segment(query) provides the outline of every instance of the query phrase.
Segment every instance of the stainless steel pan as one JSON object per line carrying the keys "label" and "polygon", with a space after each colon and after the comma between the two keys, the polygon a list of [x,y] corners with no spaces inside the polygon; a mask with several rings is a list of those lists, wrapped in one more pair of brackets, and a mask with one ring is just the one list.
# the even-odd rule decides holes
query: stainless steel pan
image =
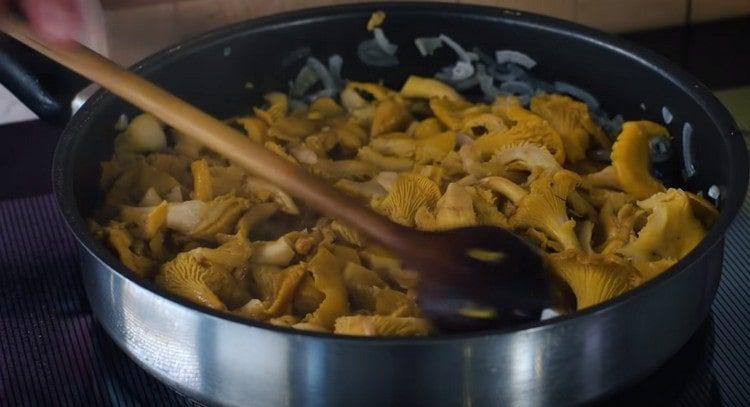
{"label": "stainless steel pan", "polygon": [[[137,279],[88,231],[85,218],[100,197],[96,188],[100,162],[112,152],[113,125],[121,113],[134,113],[133,109],[106,92],[97,92],[69,122],[58,144],[54,164],[54,186],[60,207],[82,249],[82,271],[89,299],[96,317],[120,347],[148,371],[185,394],[207,402],[232,405],[385,405],[389,404],[470,405],[564,405],[594,400],[646,376],[684,345],[708,313],[720,277],[724,236],[745,195],[748,167],[745,146],[732,118],[703,84],[665,60],[621,40],[575,25],[544,17],[498,9],[447,4],[405,3],[376,6],[387,11],[386,34],[400,46],[398,68],[369,68],[358,62],[355,46],[369,35],[363,28],[375,6],[362,5],[334,7],[289,13],[245,22],[207,34],[161,52],[134,66],[135,70],[220,118],[246,111],[265,91],[284,88],[300,66],[281,64],[285,56],[298,47],[308,47],[320,58],[336,52],[344,55],[344,77],[366,80],[382,79],[396,86],[410,73],[429,75],[452,60],[448,55],[425,61],[412,46],[413,37],[446,33],[463,44],[490,50],[505,48],[526,51],[540,62],[534,73],[546,80],[561,80],[580,85],[599,97],[606,109],[629,118],[646,118],[661,122],[661,107],[667,105],[676,118],[668,128],[678,137],[685,121],[694,127],[693,152],[698,174],[684,182],[679,137],[672,143],[679,149],[660,171],[669,183],[704,192],[712,185],[719,185],[721,215],[707,237],[693,252],[667,272],[634,291],[582,312],[509,330],[419,339],[360,339],[301,332],[251,322],[207,310],[167,294],[150,283]],[[247,81],[256,84],[253,91],[244,88]]]}

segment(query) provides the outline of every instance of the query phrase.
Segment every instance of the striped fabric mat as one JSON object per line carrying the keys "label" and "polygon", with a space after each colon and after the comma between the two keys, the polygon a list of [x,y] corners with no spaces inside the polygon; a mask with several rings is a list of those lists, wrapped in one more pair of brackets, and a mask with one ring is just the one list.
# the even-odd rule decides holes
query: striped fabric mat
{"label": "striped fabric mat", "polygon": [[[0,201],[0,405],[103,405],[126,406],[197,405],[148,375],[118,349],[93,319],[84,292],[78,267],[78,254],[74,239],[68,232],[51,195]],[[648,404],[698,406],[720,404],[742,406],[750,404],[750,359],[746,350],[750,348],[750,299],[747,294],[750,289],[750,203],[749,197],[727,238],[724,274],[713,309],[712,315],[686,347],[653,376],[609,401],[621,405]]]}
{"label": "striped fabric mat", "polygon": [[76,243],[64,224],[51,195],[0,202],[0,405],[67,406],[109,405],[126,406],[194,405],[188,400],[154,379],[138,367],[118,349],[92,317],[81,280]]}

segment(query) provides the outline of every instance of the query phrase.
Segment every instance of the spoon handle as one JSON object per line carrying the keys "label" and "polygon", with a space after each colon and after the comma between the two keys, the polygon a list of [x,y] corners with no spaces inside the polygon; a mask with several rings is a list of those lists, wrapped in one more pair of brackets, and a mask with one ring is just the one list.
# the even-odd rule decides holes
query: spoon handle
{"label": "spoon handle", "polygon": [[317,210],[340,219],[356,227],[371,238],[391,248],[398,245],[406,229],[356,202],[321,179],[267,150],[238,131],[138,75],[127,70],[105,57],[78,43],[66,47],[49,43],[39,38],[20,20],[10,17],[0,18],[0,30],[62,65],[93,81],[144,111],[148,112],[185,135],[191,137],[245,169],[264,178],[303,200]]}

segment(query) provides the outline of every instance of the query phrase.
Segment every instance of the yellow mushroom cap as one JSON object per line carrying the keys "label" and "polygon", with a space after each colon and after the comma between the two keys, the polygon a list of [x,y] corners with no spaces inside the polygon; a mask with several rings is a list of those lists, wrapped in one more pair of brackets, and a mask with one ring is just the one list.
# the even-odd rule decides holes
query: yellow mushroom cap
{"label": "yellow mushroom cap", "polygon": [[319,247],[317,253],[310,261],[307,266],[313,277],[316,289],[323,293],[324,298],[316,310],[306,316],[305,321],[329,329],[333,328],[336,319],[349,313],[349,305],[348,294],[341,277],[342,273],[339,261],[325,247]]}
{"label": "yellow mushroom cap", "polygon": [[447,229],[472,226],[477,224],[477,217],[474,208],[472,197],[467,188],[457,183],[450,183],[447,187],[444,195],[436,202],[436,216],[435,214],[436,225],[438,229]]}
{"label": "yellow mushroom cap", "polygon": [[121,208],[119,218],[123,221],[132,223],[136,225],[137,235],[147,240],[151,239],[164,229],[167,223],[168,209],[169,206],[165,200],[153,207],[138,207],[124,206]]}
{"label": "yellow mushroom cap", "polygon": [[382,10],[378,10],[378,11],[373,12],[366,26],[368,31],[372,31],[375,28],[379,26],[384,22],[386,17],[386,13]]}
{"label": "yellow mushroom cap", "polygon": [[483,134],[490,132],[495,132],[507,130],[507,127],[500,117],[491,113],[477,113],[464,118],[463,121],[461,131],[466,134],[472,136],[480,136]]}
{"label": "yellow mushroom cap", "polygon": [[594,123],[589,114],[587,105],[564,95],[550,94],[541,94],[532,98],[530,107],[531,111],[537,114],[548,121],[561,137],[565,147],[566,157],[570,162],[576,162],[585,159],[590,144],[590,140],[593,136],[600,144],[604,143],[603,147],[609,147],[609,141],[601,129]]}
{"label": "yellow mushroom cap", "polygon": [[637,202],[638,206],[650,212],[646,220],[646,225],[638,232],[638,236],[618,251],[633,260],[635,265],[646,270],[644,277],[653,278],[655,269],[657,274],[665,269],[661,267],[653,268],[645,265],[649,262],[654,262],[666,259],[680,259],[689,253],[705,236],[706,231],[702,224],[694,217],[689,198],[684,192],[678,189],[670,189],[665,192],[659,193],[645,200]]}
{"label": "yellow mushroom cap", "polygon": [[226,310],[226,306],[222,302],[215,293],[211,290],[206,282],[206,278],[210,271],[207,267],[202,266],[193,256],[187,253],[181,253],[173,260],[164,264],[155,279],[155,283],[169,292],[184,298],[190,301],[218,310]]}
{"label": "yellow mushroom cap", "polygon": [[503,131],[490,132],[476,139],[474,145],[484,158],[489,157],[498,151],[523,142],[529,142],[546,148],[560,164],[564,162],[566,155],[564,146],[559,134],[555,131],[549,123],[538,116],[519,107],[511,107],[509,110],[509,116],[516,122],[510,129]]}
{"label": "yellow mushroom cap", "polygon": [[377,102],[374,114],[370,133],[371,137],[376,137],[385,133],[402,130],[406,128],[409,123],[412,119],[408,109],[403,102],[393,98],[389,98],[382,101]]}
{"label": "yellow mushroom cap", "polygon": [[196,226],[189,232],[190,236],[202,240],[210,240],[214,239],[218,233],[227,233],[233,228],[239,218],[250,206],[249,202],[246,198],[238,197],[233,194],[227,194],[215,198],[209,202],[202,212],[200,220]]}
{"label": "yellow mushroom cap", "polygon": [[497,200],[493,194],[488,190],[477,186],[478,187],[467,187],[470,195],[471,195],[477,219],[481,225],[488,225],[506,228],[509,228],[508,219],[497,207]]}
{"label": "yellow mushroom cap", "polygon": [[511,224],[516,228],[520,227],[535,228],[543,232],[557,241],[566,249],[581,249],[575,231],[575,222],[568,217],[565,201],[567,194],[565,190],[570,188],[567,177],[560,176],[563,172],[559,171],[553,174],[547,172],[542,174],[532,182],[529,193],[518,202],[516,211],[510,219]]}
{"label": "yellow mushroom cap", "polygon": [[104,228],[108,244],[115,250],[123,264],[142,278],[150,277],[153,269],[155,265],[153,260],[135,253],[131,249],[134,239],[128,231],[123,223],[114,223]]}
{"label": "yellow mushroom cap", "polygon": [[[370,146],[365,146],[360,148],[357,155],[358,162],[362,162],[362,164],[370,165],[371,168],[378,168],[383,171],[396,171],[401,172],[411,170],[414,165],[414,161],[412,158],[387,156],[378,152]],[[336,163],[340,163],[342,161],[335,161]]]}
{"label": "yellow mushroom cap", "polygon": [[415,159],[418,164],[422,164],[432,162],[439,162],[443,160],[449,152],[453,151],[456,143],[456,132],[448,131],[436,135],[417,140],[415,146]]}
{"label": "yellow mushroom cap", "polygon": [[664,191],[664,186],[660,181],[652,176],[650,171],[651,167],[649,141],[657,137],[670,137],[667,129],[660,125],[649,121],[631,121],[623,123],[622,130],[612,148],[612,165],[616,171],[619,182],[623,190],[639,199],[645,199],[656,193]]}
{"label": "yellow mushroom cap", "polygon": [[264,121],[269,127],[276,121],[286,115],[288,111],[288,99],[285,93],[277,92],[271,92],[264,95],[264,100],[265,98],[269,105],[268,109],[263,109],[256,107],[253,109],[257,117]]}
{"label": "yellow mushroom cap", "polygon": [[494,167],[496,166],[507,171],[509,166],[516,168],[520,167],[528,171],[534,176],[543,171],[554,171],[562,168],[548,149],[527,141],[516,144],[510,144],[496,151],[490,160],[490,165]]}
{"label": "yellow mushroom cap", "polygon": [[359,231],[359,230],[347,224],[334,220],[330,225],[331,229],[335,232],[338,238],[352,245],[357,247],[361,247],[365,245],[366,239]]}
{"label": "yellow mushroom cap", "polygon": [[704,226],[708,228],[715,222],[719,215],[718,209],[703,197],[688,191],[684,191],[690,201],[692,210],[696,218],[702,222]]}
{"label": "yellow mushroom cap", "polygon": [[450,86],[436,79],[420,77],[420,76],[411,75],[404,84],[400,92],[402,96],[413,98],[422,98],[426,99],[435,98],[443,98],[450,101],[462,101],[463,97]]}
{"label": "yellow mushroom cap", "polygon": [[442,195],[437,185],[429,179],[420,175],[407,173],[398,175],[389,194],[383,199],[376,202],[376,208],[380,210],[396,222],[409,226],[413,226],[415,213],[420,207],[425,206],[432,209]]}
{"label": "yellow mushroom cap", "polygon": [[421,139],[429,137],[440,133],[444,131],[444,129],[442,125],[438,119],[434,117],[431,117],[415,123],[407,130],[408,134],[412,136],[416,139]]}
{"label": "yellow mushroom cap", "polygon": [[232,269],[238,267],[243,264],[249,259],[253,253],[253,247],[251,243],[247,238],[246,231],[242,229],[218,247],[214,248],[200,247],[189,251],[199,262],[207,261],[224,267],[228,269]]}
{"label": "yellow mushroom cap", "polygon": [[361,336],[423,336],[429,334],[430,330],[430,325],[428,321],[422,318],[406,317],[396,317],[377,315],[357,315],[353,316],[340,317],[336,320],[334,332],[338,334]]}
{"label": "yellow mushroom cap", "polygon": [[562,278],[571,288],[577,299],[577,310],[589,307],[615,297],[629,290],[638,283],[638,272],[625,260],[613,255],[606,256],[593,254],[588,255],[575,250],[569,250],[559,253],[551,254],[547,256],[548,263],[554,272]]}
{"label": "yellow mushroom cap", "polygon": [[463,122],[465,116],[489,111],[488,106],[474,105],[461,99],[453,99],[441,97],[431,97],[429,104],[431,110],[434,115],[443,125],[452,130],[459,130]]}
{"label": "yellow mushroom cap", "polygon": [[376,306],[376,301],[374,292],[370,289],[374,287],[383,288],[388,286],[377,273],[361,265],[349,261],[344,268],[342,274],[342,279],[347,290],[353,307],[369,311],[374,311]]}

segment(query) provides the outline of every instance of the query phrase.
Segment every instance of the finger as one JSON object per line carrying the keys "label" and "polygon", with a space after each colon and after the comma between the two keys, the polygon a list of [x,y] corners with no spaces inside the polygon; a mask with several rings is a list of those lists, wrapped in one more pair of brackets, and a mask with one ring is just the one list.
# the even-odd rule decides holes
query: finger
{"label": "finger", "polygon": [[41,37],[49,41],[60,43],[67,43],[75,39],[81,23],[80,12],[76,0],[22,0],[20,3],[21,9],[28,19],[31,26]]}

